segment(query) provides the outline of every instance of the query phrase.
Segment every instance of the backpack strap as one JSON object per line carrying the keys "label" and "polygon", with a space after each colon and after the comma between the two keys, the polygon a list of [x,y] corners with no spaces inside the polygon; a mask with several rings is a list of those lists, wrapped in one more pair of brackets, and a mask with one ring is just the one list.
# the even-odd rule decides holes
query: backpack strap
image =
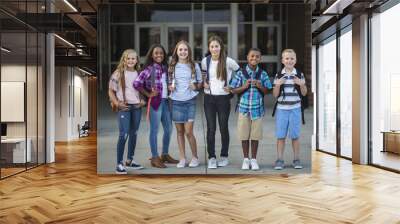
{"label": "backpack strap", "polygon": [[[261,75],[263,71],[261,68],[258,68],[258,70],[255,77],[257,79],[255,80],[260,80],[261,82]],[[257,89],[264,98],[264,96],[265,94],[259,89],[257,87]]]}
{"label": "backpack strap", "polygon": [[[209,71],[211,60],[211,55],[210,55],[206,57],[206,81],[210,86],[210,81],[209,83],[210,77]],[[211,95],[212,95],[211,88],[209,88],[210,94]]]}
{"label": "backpack strap", "polygon": [[122,86],[123,98],[124,103],[126,104],[126,90],[125,75],[125,71],[124,69],[122,76],[121,80],[120,78],[121,82],[125,83],[122,85],[120,86]]}
{"label": "backpack strap", "polygon": [[[246,65],[244,69],[241,69],[243,74],[246,79],[246,81],[251,78],[247,71],[246,67]],[[255,77],[256,80],[261,80],[261,75],[263,71],[261,68],[258,68],[258,70]],[[264,94],[261,90],[257,88],[257,89],[260,93],[263,97],[264,95]],[[241,96],[245,91],[240,94],[239,93],[240,98]]]}
{"label": "backpack strap", "polygon": [[261,80],[261,75],[263,71],[260,67],[256,74],[256,78],[255,76],[256,80]]}
{"label": "backpack strap", "polygon": [[[305,123],[304,112],[305,106],[304,108],[303,100],[304,96],[302,95],[300,86],[299,85],[295,85],[295,88],[300,98],[301,110],[302,120],[302,124],[304,125]],[[296,74],[295,74],[300,80],[302,77],[302,73],[301,71],[296,69]]]}
{"label": "backpack strap", "polygon": [[246,79],[246,80],[250,78],[250,75],[248,73],[246,68],[242,69],[242,72],[244,76]]}
{"label": "backpack strap", "polygon": [[210,75],[209,76],[209,71],[211,60],[211,55],[210,55],[206,57],[206,79],[207,83],[209,83],[209,79]]}
{"label": "backpack strap", "polygon": [[[228,84],[229,83],[230,84],[234,76],[232,73],[231,78],[228,82],[228,77],[226,77],[227,79],[225,82],[224,86],[226,87]],[[236,73],[240,71],[241,70],[243,70],[239,67],[238,69],[233,72]]]}
{"label": "backpack strap", "polygon": [[[241,98],[245,91],[248,91],[246,90],[242,92],[237,94],[237,99],[236,103],[235,112],[237,112]],[[247,79],[251,78],[250,77],[246,69],[246,68],[242,69],[241,68],[242,73],[246,80],[247,82]],[[244,84],[243,82],[242,84]]]}
{"label": "backpack strap", "polygon": [[[283,86],[278,87],[280,88],[279,90],[279,94],[273,108],[272,117],[276,116],[275,115],[275,114],[277,107],[278,103],[278,99],[281,95],[285,96],[284,90],[285,89],[281,87]],[[283,77],[285,75],[281,73],[277,73],[275,79],[279,79]]]}
{"label": "backpack strap", "polygon": [[155,84],[155,70],[154,63],[151,68],[150,76],[151,80],[151,88],[154,88]]}

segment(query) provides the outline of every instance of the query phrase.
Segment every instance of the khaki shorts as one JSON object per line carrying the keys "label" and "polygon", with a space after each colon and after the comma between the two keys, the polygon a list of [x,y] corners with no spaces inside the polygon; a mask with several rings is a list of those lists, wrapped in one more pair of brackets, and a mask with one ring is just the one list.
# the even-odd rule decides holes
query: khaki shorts
{"label": "khaki shorts", "polygon": [[263,131],[262,126],[263,128],[262,121],[264,119],[260,118],[252,121],[249,116],[244,115],[240,113],[239,112],[238,123],[238,132],[239,140],[243,141],[244,140],[262,140]]}

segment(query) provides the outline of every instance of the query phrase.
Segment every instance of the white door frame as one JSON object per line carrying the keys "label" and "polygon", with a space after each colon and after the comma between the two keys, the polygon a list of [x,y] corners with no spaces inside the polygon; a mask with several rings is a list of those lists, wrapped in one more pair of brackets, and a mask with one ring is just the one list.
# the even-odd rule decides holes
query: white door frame
{"label": "white door frame", "polygon": [[281,24],[279,23],[262,23],[258,24],[254,24],[252,32],[253,32],[252,43],[253,41],[252,45],[255,47],[257,47],[257,29],[260,27],[276,27],[277,29],[277,54],[275,55],[262,55],[261,60],[262,63],[267,63],[271,62],[275,63],[276,61],[280,61],[280,54],[282,46],[281,39],[282,36],[281,31]]}
{"label": "white door frame", "polygon": [[[139,23],[135,24],[135,50],[136,48],[138,52],[140,55],[140,35],[139,30],[142,28],[148,28],[159,27],[160,29],[160,44],[166,48],[167,51],[168,47],[168,28],[173,27],[188,27],[189,29],[189,43],[192,49],[193,49],[193,42],[194,38],[193,31],[193,24],[191,23],[157,23],[150,22],[146,23]],[[142,55],[140,58],[141,62],[145,59]]]}

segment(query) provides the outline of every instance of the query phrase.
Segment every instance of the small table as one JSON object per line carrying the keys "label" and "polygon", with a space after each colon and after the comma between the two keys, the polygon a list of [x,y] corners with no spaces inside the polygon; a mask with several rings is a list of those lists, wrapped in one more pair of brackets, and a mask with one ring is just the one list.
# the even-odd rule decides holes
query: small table
{"label": "small table", "polygon": [[390,152],[398,154],[400,154],[400,131],[384,131],[380,132],[383,133],[383,148],[382,152]]}

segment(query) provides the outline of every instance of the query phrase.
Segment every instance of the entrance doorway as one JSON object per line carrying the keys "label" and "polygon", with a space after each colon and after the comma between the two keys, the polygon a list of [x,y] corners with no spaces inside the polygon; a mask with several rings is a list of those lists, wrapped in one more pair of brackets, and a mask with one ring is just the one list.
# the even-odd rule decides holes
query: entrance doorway
{"label": "entrance doorway", "polygon": [[208,40],[211,36],[216,35],[220,37],[225,45],[228,55],[231,55],[231,43],[232,43],[231,39],[230,30],[230,26],[226,24],[207,24],[203,26],[203,33],[206,35],[203,35],[203,55],[207,54],[208,48]]}
{"label": "entrance doorway", "polygon": [[187,24],[183,23],[175,24],[168,23],[168,24],[153,24],[141,24],[136,26],[136,44],[139,54],[141,61],[144,61],[146,55],[148,50],[152,44],[160,44],[165,47],[168,56],[171,56],[177,42],[181,40],[187,40],[193,50],[193,31],[192,24]]}

